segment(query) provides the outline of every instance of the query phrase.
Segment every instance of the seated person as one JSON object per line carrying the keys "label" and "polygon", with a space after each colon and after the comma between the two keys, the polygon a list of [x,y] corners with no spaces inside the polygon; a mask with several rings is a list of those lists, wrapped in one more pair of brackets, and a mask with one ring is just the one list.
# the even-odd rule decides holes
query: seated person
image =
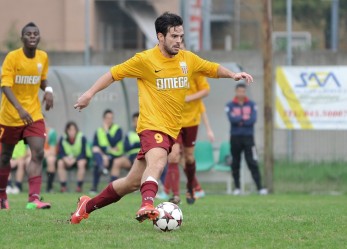
{"label": "seated person", "polygon": [[65,133],[60,139],[58,147],[58,174],[61,185],[61,192],[67,192],[67,169],[71,169],[73,167],[77,167],[77,183],[76,192],[82,192],[82,190],[87,164],[87,140],[85,136],[80,132],[76,123],[74,122],[67,122],[65,129]]}
{"label": "seated person", "polygon": [[137,156],[138,153],[141,147],[140,143],[140,139],[136,131],[137,126],[137,122],[139,115],[139,113],[137,112],[132,115],[132,120],[133,130],[129,131],[125,138],[124,145],[124,147],[127,157],[128,155],[129,163],[132,165]]}
{"label": "seated person", "polygon": [[90,191],[92,193],[96,193],[101,174],[103,172],[107,174],[107,169],[111,168],[110,169],[111,175],[110,180],[111,182],[119,178],[121,168],[130,168],[131,165],[127,157],[124,156],[123,132],[120,126],[114,123],[113,124],[114,115],[111,110],[108,109],[103,112],[103,125],[97,129],[94,136],[93,147],[92,146],[93,157],[95,164],[94,170],[93,185]]}

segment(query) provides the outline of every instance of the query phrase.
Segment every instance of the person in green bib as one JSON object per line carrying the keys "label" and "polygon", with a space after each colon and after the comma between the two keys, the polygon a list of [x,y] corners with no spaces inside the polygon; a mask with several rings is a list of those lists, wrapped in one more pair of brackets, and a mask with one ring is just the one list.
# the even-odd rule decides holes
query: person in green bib
{"label": "person in green bib", "polygon": [[106,109],[103,114],[103,125],[96,130],[93,141],[93,145],[92,149],[94,162],[95,162],[93,178],[93,185],[90,191],[92,193],[96,193],[100,178],[102,173],[107,174],[110,169],[110,180],[111,182],[119,178],[120,172],[122,168],[130,169],[131,163],[125,155],[123,139],[123,132],[120,126],[114,123],[114,114],[110,109]]}
{"label": "person in green bib", "polygon": [[137,112],[132,115],[133,130],[129,131],[126,136],[124,141],[124,145],[125,151],[131,165],[132,165],[141,147],[140,140],[140,139],[136,131],[139,114],[138,112]]}
{"label": "person in green bib", "polygon": [[60,139],[58,147],[58,175],[60,180],[61,186],[61,192],[67,192],[67,169],[70,169],[77,166],[77,183],[76,192],[82,192],[82,190],[86,168],[88,160],[88,147],[87,140],[83,133],[79,131],[77,124],[74,122],[67,122],[65,129],[65,133]]}

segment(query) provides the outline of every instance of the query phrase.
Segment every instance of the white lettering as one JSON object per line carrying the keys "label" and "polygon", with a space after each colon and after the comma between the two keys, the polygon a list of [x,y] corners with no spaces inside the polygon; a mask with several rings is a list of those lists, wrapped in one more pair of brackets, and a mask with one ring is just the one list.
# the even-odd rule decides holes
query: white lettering
{"label": "white lettering", "polygon": [[15,84],[39,84],[41,81],[41,76],[30,76],[16,75],[15,78]]}
{"label": "white lettering", "polygon": [[188,77],[176,77],[174,78],[160,78],[156,79],[157,90],[161,90],[176,89],[189,88]]}

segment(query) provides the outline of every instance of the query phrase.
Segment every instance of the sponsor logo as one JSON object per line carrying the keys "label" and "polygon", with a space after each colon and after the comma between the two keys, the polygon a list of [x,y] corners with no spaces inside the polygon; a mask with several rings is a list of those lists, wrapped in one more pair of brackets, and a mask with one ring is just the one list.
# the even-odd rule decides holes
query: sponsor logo
{"label": "sponsor logo", "polygon": [[18,84],[37,84],[41,82],[41,76],[28,76],[20,75],[16,75],[15,79],[15,83]]}
{"label": "sponsor logo", "polygon": [[183,74],[188,74],[188,68],[186,62],[180,62],[180,66],[182,70]]}
{"label": "sponsor logo", "polygon": [[306,88],[304,87],[313,88],[319,88],[319,87],[323,88],[331,85],[335,85],[340,88],[342,86],[333,72],[316,72],[310,73],[304,72],[300,74],[301,83],[294,85],[297,87]]}
{"label": "sponsor logo", "polygon": [[41,63],[38,63],[37,65],[38,73],[40,73],[41,75],[43,67]]}
{"label": "sponsor logo", "polygon": [[186,76],[182,77],[164,78],[160,78],[156,79],[157,90],[161,90],[178,89],[189,88],[189,86],[188,77],[184,77]]}

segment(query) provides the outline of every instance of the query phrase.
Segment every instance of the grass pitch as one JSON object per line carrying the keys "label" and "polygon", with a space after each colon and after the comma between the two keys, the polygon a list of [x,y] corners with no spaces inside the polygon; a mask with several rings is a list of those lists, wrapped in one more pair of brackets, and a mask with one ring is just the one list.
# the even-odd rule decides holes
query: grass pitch
{"label": "grass pitch", "polygon": [[347,242],[347,201],[345,195],[336,196],[322,195],[279,195],[261,196],[253,195],[236,197],[224,195],[209,195],[203,199],[198,200],[195,205],[189,206],[183,200],[181,207],[184,217],[183,224],[180,230],[167,233],[157,232],[152,226],[151,222],[138,223],[134,218],[140,202],[140,196],[137,192],[126,197],[119,202],[91,214],[89,219],[84,221],[79,225],[71,225],[67,223],[70,212],[75,211],[77,194],[46,194],[44,198],[52,203],[52,210],[25,210],[26,194],[14,195],[9,196],[11,209],[7,211],[0,211],[0,234],[1,248],[162,248],[282,248],[346,248]]}

